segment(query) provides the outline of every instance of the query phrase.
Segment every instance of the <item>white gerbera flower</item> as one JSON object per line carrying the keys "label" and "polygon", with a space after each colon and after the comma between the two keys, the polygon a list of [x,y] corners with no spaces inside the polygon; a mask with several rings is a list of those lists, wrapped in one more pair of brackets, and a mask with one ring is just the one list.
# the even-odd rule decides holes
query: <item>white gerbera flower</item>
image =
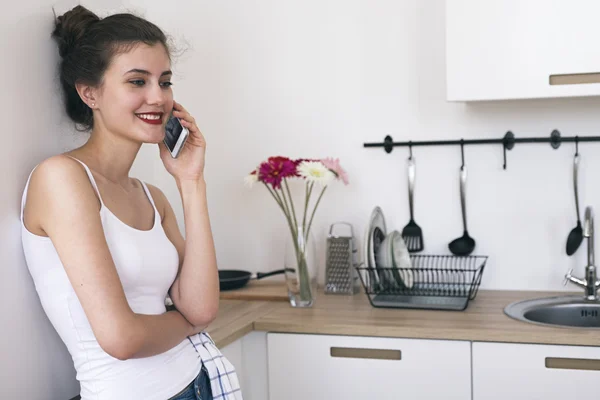
{"label": "white gerbera flower", "polygon": [[245,178],[244,176],[244,184],[250,188],[258,181],[258,170],[257,170],[252,173],[248,174]]}
{"label": "white gerbera flower", "polygon": [[304,161],[300,163],[297,169],[299,174],[305,178],[310,182],[314,182],[320,184],[321,186],[325,186],[331,181],[335,178],[335,174],[330,170],[324,166],[321,162],[315,161]]}

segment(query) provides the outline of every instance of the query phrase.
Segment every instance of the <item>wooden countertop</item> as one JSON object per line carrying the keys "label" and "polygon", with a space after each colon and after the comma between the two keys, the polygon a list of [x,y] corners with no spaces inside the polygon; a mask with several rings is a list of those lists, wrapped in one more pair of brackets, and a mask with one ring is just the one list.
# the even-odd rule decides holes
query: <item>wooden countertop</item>
{"label": "wooden countertop", "polygon": [[[480,290],[475,300],[471,301],[466,311],[446,311],[373,308],[363,292],[353,296],[328,295],[319,290],[315,304],[312,308],[292,308],[288,302],[222,299],[218,317],[207,330],[221,348],[253,330],[274,332],[368,336],[502,342],[544,344],[600,346],[600,336],[597,330],[546,327],[514,320],[506,316],[503,311],[504,307],[514,301],[567,294],[562,292],[500,291]],[[261,287],[257,285],[253,290],[260,291]]]}

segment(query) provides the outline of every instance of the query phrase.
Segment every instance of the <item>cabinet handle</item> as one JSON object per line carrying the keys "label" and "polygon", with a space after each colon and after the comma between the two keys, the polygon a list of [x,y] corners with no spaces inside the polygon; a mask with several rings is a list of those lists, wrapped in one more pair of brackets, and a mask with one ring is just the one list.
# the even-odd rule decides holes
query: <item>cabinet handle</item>
{"label": "cabinet handle", "polygon": [[342,358],[376,359],[383,360],[401,360],[401,350],[382,349],[362,348],[334,347],[330,347],[330,353],[331,357]]}
{"label": "cabinet handle", "polygon": [[600,371],[600,360],[594,359],[561,358],[553,357],[545,357],[545,364],[546,368],[555,369],[585,370]]}
{"label": "cabinet handle", "polygon": [[600,83],[600,73],[578,73],[576,74],[560,74],[550,75],[549,80],[550,85],[572,85],[581,84]]}

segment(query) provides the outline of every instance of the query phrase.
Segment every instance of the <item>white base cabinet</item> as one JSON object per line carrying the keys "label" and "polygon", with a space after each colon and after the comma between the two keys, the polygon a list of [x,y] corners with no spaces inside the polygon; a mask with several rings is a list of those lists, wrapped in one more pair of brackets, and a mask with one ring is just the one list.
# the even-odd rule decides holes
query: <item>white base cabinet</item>
{"label": "white base cabinet", "polygon": [[237,369],[245,400],[330,400],[334,399],[423,400],[538,400],[599,399],[600,365],[600,347],[457,341],[306,334],[252,332],[220,349]]}
{"label": "white base cabinet", "polygon": [[400,399],[404,400],[423,399],[471,400],[471,343],[462,341],[426,340],[347,336],[267,333],[269,400],[319,400],[342,399],[346,400],[361,399]]}
{"label": "white base cabinet", "polygon": [[219,349],[223,354],[235,366],[240,383],[244,400],[268,400],[267,363],[267,351],[266,332],[253,331],[241,338]]}
{"label": "white base cabinet", "polygon": [[474,342],[472,346],[473,364],[473,400],[535,400],[596,399],[600,397],[598,386],[600,381],[600,347],[521,344],[487,343]]}

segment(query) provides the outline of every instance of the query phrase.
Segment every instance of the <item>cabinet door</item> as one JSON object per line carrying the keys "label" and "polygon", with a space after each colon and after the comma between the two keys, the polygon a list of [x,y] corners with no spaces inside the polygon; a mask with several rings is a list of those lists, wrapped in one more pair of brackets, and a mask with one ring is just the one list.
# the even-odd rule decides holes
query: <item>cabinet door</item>
{"label": "cabinet door", "polygon": [[600,348],[595,347],[488,343],[475,342],[472,347],[473,361],[473,400],[533,400],[537,399],[552,400],[598,398],[598,382],[600,382]]}
{"label": "cabinet door", "polygon": [[268,371],[270,400],[390,399],[426,399],[471,400],[470,342],[344,336],[291,334],[277,334],[269,333],[267,338],[268,348]]}
{"label": "cabinet door", "polygon": [[446,0],[446,52],[447,100],[454,101],[540,98],[600,95],[600,53],[595,51],[600,28],[596,17],[600,11],[600,3],[596,0],[484,0]]}
{"label": "cabinet door", "polygon": [[243,348],[243,338],[240,338],[224,347],[220,348],[221,353],[228,359],[235,368],[240,384],[242,387],[242,391],[244,390],[245,372],[245,366],[243,362],[244,349]]}

